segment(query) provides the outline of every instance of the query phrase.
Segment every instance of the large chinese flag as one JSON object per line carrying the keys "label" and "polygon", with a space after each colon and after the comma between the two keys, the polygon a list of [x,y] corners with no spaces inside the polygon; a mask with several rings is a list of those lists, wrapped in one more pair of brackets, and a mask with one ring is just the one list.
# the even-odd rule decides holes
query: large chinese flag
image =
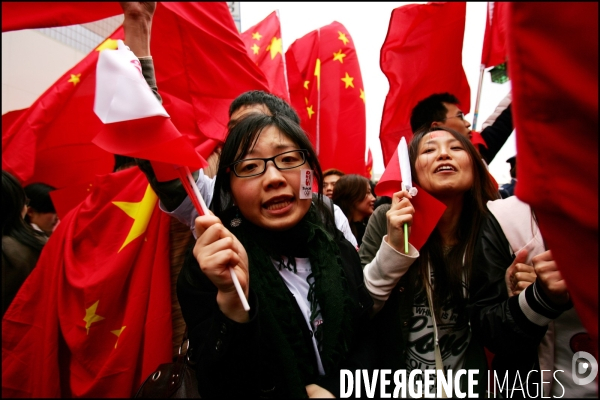
{"label": "large chinese flag", "polygon": [[[190,138],[197,151],[205,157],[209,156],[217,145],[225,140],[229,103],[242,92],[254,89],[269,90],[264,75],[248,56],[229,11],[225,3],[159,3],[154,16],[151,49],[155,64],[158,86],[163,99],[163,105],[177,129]],[[116,38],[124,38],[121,27],[109,39],[63,76],[49,89],[7,130],[3,130],[3,166],[24,182],[42,181],[59,188],[75,185],[85,189],[76,191],[77,195],[86,193],[96,174],[104,174],[113,170],[113,155],[91,143],[91,139],[101,130],[102,123],[93,112],[95,81],[95,69],[99,49],[116,48]],[[71,23],[86,22],[86,5],[79,3],[78,7],[69,10]],[[56,3],[48,3],[47,10],[53,9]],[[73,200],[67,208],[79,202]],[[37,24],[46,23],[36,19]],[[26,28],[39,27],[34,24]]]}
{"label": "large chinese flag", "polygon": [[229,10],[225,2],[158,2],[153,20],[152,29],[151,51],[155,65],[158,88],[163,98],[163,104],[180,133],[188,135],[202,156],[207,158],[216,146],[225,140],[229,118],[228,114],[230,103],[241,93],[251,90],[269,91],[269,85],[262,71],[248,56]]}
{"label": "large chinese flag", "polygon": [[170,362],[172,355],[172,334],[169,261],[169,217],[158,209],[158,199],[137,167],[98,177],[90,196],[63,219],[43,250],[37,265],[18,293],[2,320],[2,397],[131,397],[143,380],[161,363]]}
{"label": "large chinese flag", "polygon": [[449,92],[457,97],[465,114],[470,111],[470,88],[462,64],[462,50],[466,11],[466,2],[449,2],[443,3],[412,4],[393,9],[386,38],[381,50],[380,65],[389,82],[390,88],[384,104],[380,133],[383,158],[386,166],[396,149],[401,137],[405,137],[409,144],[412,137],[410,122],[411,111],[419,101],[435,93]]}
{"label": "large chinese flag", "polygon": [[285,66],[285,61],[282,44],[280,20],[277,11],[274,11],[263,20],[241,34],[241,36],[249,56],[263,72],[268,82],[270,92],[284,99],[289,102],[289,92],[287,86]]}
{"label": "large chinese flag", "polygon": [[515,3],[509,5],[508,50],[508,70],[512,85],[513,119],[517,133],[516,140],[518,158],[516,196],[531,205],[536,214],[543,236],[557,263],[558,267],[566,282],[578,315],[592,337],[592,343],[598,344],[598,3]]}
{"label": "large chinese flag", "polygon": [[24,29],[64,26],[91,22],[124,13],[117,2],[2,2],[2,32]]}
{"label": "large chinese flag", "polygon": [[116,48],[116,40],[124,37],[123,28],[118,29],[74,67],[63,75],[8,127],[3,129],[2,167],[13,174],[24,184],[35,182],[43,182],[60,189],[75,184],[90,184],[96,174],[105,174],[111,172],[114,164],[113,155],[95,146],[91,141],[94,136],[102,127],[101,121],[95,116],[93,111],[95,84],[96,64],[100,50]]}
{"label": "large chinese flag", "polygon": [[296,40],[286,52],[286,60],[291,102],[300,115],[302,127],[308,134],[316,150],[322,169],[335,168],[349,174],[366,175],[365,157],[366,149],[366,130],[365,93],[358,59],[353,41],[346,28],[340,22],[333,22]]}
{"label": "large chinese flag", "polygon": [[486,20],[486,25],[482,51],[482,59],[481,64],[485,67],[493,67],[502,64],[506,61],[506,35],[508,7],[509,2],[487,2],[488,6]]}

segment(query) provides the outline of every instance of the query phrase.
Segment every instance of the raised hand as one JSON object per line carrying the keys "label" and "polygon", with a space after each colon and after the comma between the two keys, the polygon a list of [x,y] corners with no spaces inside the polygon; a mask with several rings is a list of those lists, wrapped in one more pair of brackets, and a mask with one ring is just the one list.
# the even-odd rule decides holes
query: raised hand
{"label": "raised hand", "polygon": [[387,241],[396,251],[403,253],[404,251],[404,223],[408,224],[409,236],[413,219],[413,215],[415,211],[410,201],[412,197],[406,190],[394,193],[392,200],[392,205],[390,209],[386,214],[387,220]]}
{"label": "raised hand", "polygon": [[156,8],[156,2],[120,2],[121,7],[123,10],[126,18],[143,18],[147,20],[151,20],[153,15]]}
{"label": "raised hand", "polygon": [[510,267],[507,270],[505,276],[505,281],[507,288],[509,297],[517,295],[536,280],[536,275],[533,266],[525,263],[529,252],[525,249],[521,249],[516,255],[514,260]]}
{"label": "raised hand", "polygon": [[569,295],[566,284],[561,275],[554,260],[550,250],[548,250],[536,256],[532,259],[533,265],[541,288],[554,304],[561,305],[568,303],[569,299]]}
{"label": "raised hand", "polygon": [[194,247],[193,252],[203,272],[218,289],[217,302],[222,312],[229,318],[238,322],[247,322],[249,315],[244,309],[234,285],[229,268],[233,268],[247,299],[249,286],[248,256],[243,246],[233,234],[223,226],[219,218],[213,215],[206,215],[195,218],[195,227],[198,238]]}
{"label": "raised hand", "polygon": [[119,2],[124,12],[124,20],[123,24],[125,35],[125,43],[137,57],[143,57],[150,56],[150,41],[151,27],[153,15],[156,8],[156,2]]}

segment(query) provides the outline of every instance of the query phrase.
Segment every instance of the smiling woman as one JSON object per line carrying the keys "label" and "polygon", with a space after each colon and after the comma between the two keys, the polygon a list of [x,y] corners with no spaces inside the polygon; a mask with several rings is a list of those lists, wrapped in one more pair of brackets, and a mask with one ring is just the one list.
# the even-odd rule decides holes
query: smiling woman
{"label": "smiling woman", "polygon": [[[485,382],[486,358],[480,339],[471,330],[469,322],[470,288],[474,249],[482,221],[487,212],[486,202],[498,198],[498,193],[482,160],[468,138],[449,128],[436,127],[416,131],[409,148],[412,176],[420,187],[446,205],[446,209],[426,243],[418,250],[411,245],[407,255],[404,251],[404,224],[412,225],[414,209],[411,203],[412,197],[407,191],[395,192],[391,205],[381,205],[370,218],[360,250],[361,261],[364,266],[365,282],[375,302],[377,331],[375,343],[382,348],[377,352],[382,356],[377,362],[377,368],[417,370],[432,369],[445,370],[476,369],[482,379],[475,391],[484,394],[486,386]],[[462,391],[466,390],[465,379],[461,384]],[[398,350],[385,352],[385,348]]]}

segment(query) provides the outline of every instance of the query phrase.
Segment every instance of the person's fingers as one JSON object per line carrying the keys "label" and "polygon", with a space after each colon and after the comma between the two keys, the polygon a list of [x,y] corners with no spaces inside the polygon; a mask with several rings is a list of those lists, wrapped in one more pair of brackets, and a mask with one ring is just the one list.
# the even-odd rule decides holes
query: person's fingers
{"label": "person's fingers", "polygon": [[554,259],[552,255],[551,250],[548,250],[544,252],[537,255],[532,258],[532,262],[535,267],[536,263],[540,262],[549,261],[553,261]]}
{"label": "person's fingers", "polygon": [[221,222],[219,218],[213,215],[203,215],[205,216],[200,216],[195,219],[195,227],[196,237],[200,238],[208,228],[216,224],[218,224],[222,226]]}

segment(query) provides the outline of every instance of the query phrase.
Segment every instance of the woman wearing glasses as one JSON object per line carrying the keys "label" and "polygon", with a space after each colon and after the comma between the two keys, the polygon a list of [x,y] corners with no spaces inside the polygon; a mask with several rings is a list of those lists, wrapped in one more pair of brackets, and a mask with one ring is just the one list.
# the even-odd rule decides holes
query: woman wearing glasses
{"label": "woman wearing glasses", "polygon": [[[192,259],[184,264],[178,282],[178,297],[189,332],[201,395],[205,397],[243,396],[248,397],[330,397],[337,394],[340,386],[339,369],[367,368],[367,358],[358,355],[372,302],[363,284],[362,272],[357,252],[335,227],[331,213],[321,200],[311,201],[312,171],[322,192],[322,173],[315,153],[306,135],[299,126],[285,116],[250,113],[231,127],[222,151],[211,204],[214,214],[195,218],[196,240]],[[229,267],[233,267],[251,307],[249,312],[244,310],[229,273]]]}

